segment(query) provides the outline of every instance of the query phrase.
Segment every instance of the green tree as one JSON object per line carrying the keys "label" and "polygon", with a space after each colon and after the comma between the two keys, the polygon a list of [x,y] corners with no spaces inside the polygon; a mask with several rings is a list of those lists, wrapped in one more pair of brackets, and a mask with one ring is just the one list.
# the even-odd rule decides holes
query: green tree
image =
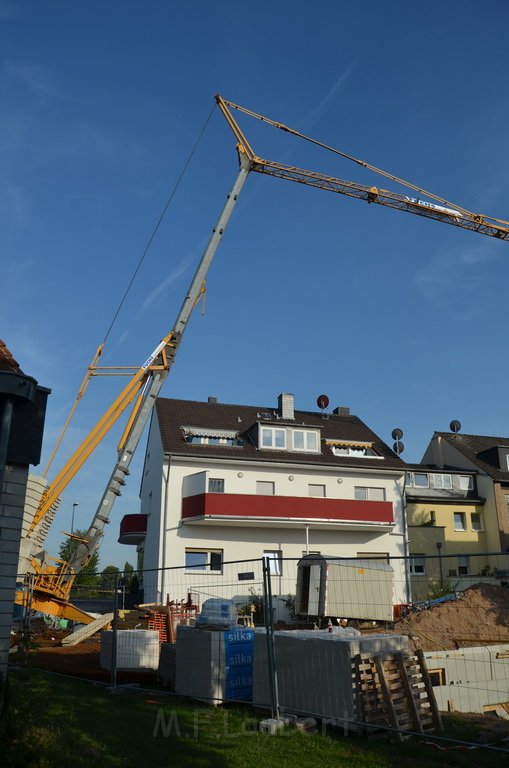
{"label": "green tree", "polygon": [[118,581],[118,575],[120,572],[118,567],[113,565],[107,565],[100,575],[100,584],[101,588],[106,589],[114,589],[116,580]]}
{"label": "green tree", "polygon": [[129,587],[133,576],[134,568],[130,563],[126,561],[123,568],[123,576],[126,588],[127,587]]}
{"label": "green tree", "polygon": [[[77,575],[74,582],[74,586],[95,586],[99,583],[99,578],[97,574],[99,563],[99,555],[96,550],[87,564]],[[71,561],[74,557],[80,542],[75,538],[67,537],[61,544],[59,550],[59,557],[67,562]],[[73,536],[79,538],[85,537],[86,531],[82,530],[75,530]]]}

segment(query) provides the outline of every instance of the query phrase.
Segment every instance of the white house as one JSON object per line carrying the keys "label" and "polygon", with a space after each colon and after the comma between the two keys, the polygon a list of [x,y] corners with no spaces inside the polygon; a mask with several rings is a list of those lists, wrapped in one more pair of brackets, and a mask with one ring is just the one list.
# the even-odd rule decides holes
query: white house
{"label": "white house", "polygon": [[[407,603],[408,595],[404,562],[400,559],[405,553],[405,529],[403,496],[405,463],[348,408],[337,408],[331,413],[295,410],[293,394],[281,394],[276,408],[217,403],[216,397],[203,402],[159,398],[154,409],[147,446],[141,490],[141,515],[125,515],[120,527],[120,543],[135,544],[143,558],[143,570],[177,568],[187,589],[194,589],[197,583],[210,585],[209,594],[216,594],[211,586],[221,582],[235,591],[228,563],[268,558],[273,575],[288,577],[288,583],[278,585],[280,593],[292,593],[296,566],[285,568],[286,558],[299,558],[310,552],[328,556],[370,558],[390,562],[395,572],[394,603]],[[164,600],[168,591],[168,575],[160,572],[145,584],[145,600]],[[249,566],[237,566],[235,581],[252,570]],[[186,594],[171,594],[171,598],[182,599]]]}

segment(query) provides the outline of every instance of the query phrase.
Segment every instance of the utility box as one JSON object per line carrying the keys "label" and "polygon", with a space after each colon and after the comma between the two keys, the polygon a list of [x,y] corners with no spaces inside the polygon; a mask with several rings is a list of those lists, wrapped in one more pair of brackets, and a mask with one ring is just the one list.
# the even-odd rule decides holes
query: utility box
{"label": "utility box", "polygon": [[347,560],[316,555],[305,555],[297,564],[296,606],[295,611],[297,616],[336,618],[393,622],[393,570],[391,566],[374,560]]}

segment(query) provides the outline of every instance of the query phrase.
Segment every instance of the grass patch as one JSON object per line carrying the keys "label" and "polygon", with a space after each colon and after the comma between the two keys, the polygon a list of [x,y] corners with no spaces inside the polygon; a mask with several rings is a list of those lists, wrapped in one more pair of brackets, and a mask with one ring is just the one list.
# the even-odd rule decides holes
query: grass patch
{"label": "grass patch", "polygon": [[[367,739],[357,736],[344,736],[341,731],[328,728],[325,734],[303,734],[289,729],[273,737],[257,732],[258,717],[247,707],[209,707],[143,692],[110,694],[101,686],[27,669],[10,672],[10,720],[8,733],[4,735],[5,748],[0,751],[0,764],[9,768],[67,768],[94,767],[101,768],[165,768],[172,766],[187,768],[253,768],[296,768],[313,765],[347,765],[351,768],[393,768],[410,765],[420,768],[434,768],[440,766],[475,768],[482,762],[483,768],[499,768],[503,754],[484,750],[462,751],[445,744],[447,752],[427,743],[428,739],[417,739],[395,744],[383,739]],[[462,738],[476,736],[471,723],[462,733]],[[459,728],[454,721],[449,727]]]}

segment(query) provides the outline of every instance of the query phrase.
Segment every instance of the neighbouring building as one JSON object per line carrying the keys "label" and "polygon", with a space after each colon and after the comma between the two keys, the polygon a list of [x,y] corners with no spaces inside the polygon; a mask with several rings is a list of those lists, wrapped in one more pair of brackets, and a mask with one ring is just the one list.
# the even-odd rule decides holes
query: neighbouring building
{"label": "neighbouring building", "polygon": [[39,386],[33,377],[25,375],[4,342],[0,341],[0,681],[6,675],[10,634],[12,623],[20,544],[24,517],[25,496],[30,465],[37,465],[40,459],[47,398],[50,390]]}
{"label": "neighbouring building", "polygon": [[489,568],[489,560],[485,554],[488,549],[487,533],[484,524],[484,499],[480,497],[477,486],[477,472],[471,469],[441,469],[424,464],[408,465],[405,488],[405,494],[407,503],[409,566],[413,599],[423,599],[457,585],[464,589]]}
{"label": "neighbouring building", "polygon": [[[509,553],[509,438],[469,435],[457,432],[453,433],[435,432],[424,454],[423,463],[432,464],[440,470],[460,469],[476,472],[476,483],[479,496],[485,500],[482,509],[477,510],[479,518],[458,515],[455,522],[455,529],[458,541],[466,540],[474,527],[483,533],[483,538],[479,540],[479,546],[484,545],[487,552],[494,553]],[[500,559],[495,557],[488,561],[494,572]]]}
{"label": "neighbouring building", "polygon": [[[395,571],[394,603],[408,602],[408,581],[403,558],[405,554],[404,485],[405,463],[365,424],[347,408],[337,408],[331,413],[295,410],[293,394],[281,394],[276,408],[217,403],[216,397],[204,402],[159,398],[156,404],[149,431],[141,488],[141,515],[125,515],[120,528],[120,543],[136,544],[144,569],[183,568],[189,589],[207,573],[221,575],[224,563],[268,557],[273,573],[281,575],[285,558],[300,558],[308,552],[331,556],[369,558],[390,562]],[[160,572],[151,589],[145,584],[145,601],[166,599],[168,575]],[[181,599],[186,595],[170,594],[170,598]]]}

